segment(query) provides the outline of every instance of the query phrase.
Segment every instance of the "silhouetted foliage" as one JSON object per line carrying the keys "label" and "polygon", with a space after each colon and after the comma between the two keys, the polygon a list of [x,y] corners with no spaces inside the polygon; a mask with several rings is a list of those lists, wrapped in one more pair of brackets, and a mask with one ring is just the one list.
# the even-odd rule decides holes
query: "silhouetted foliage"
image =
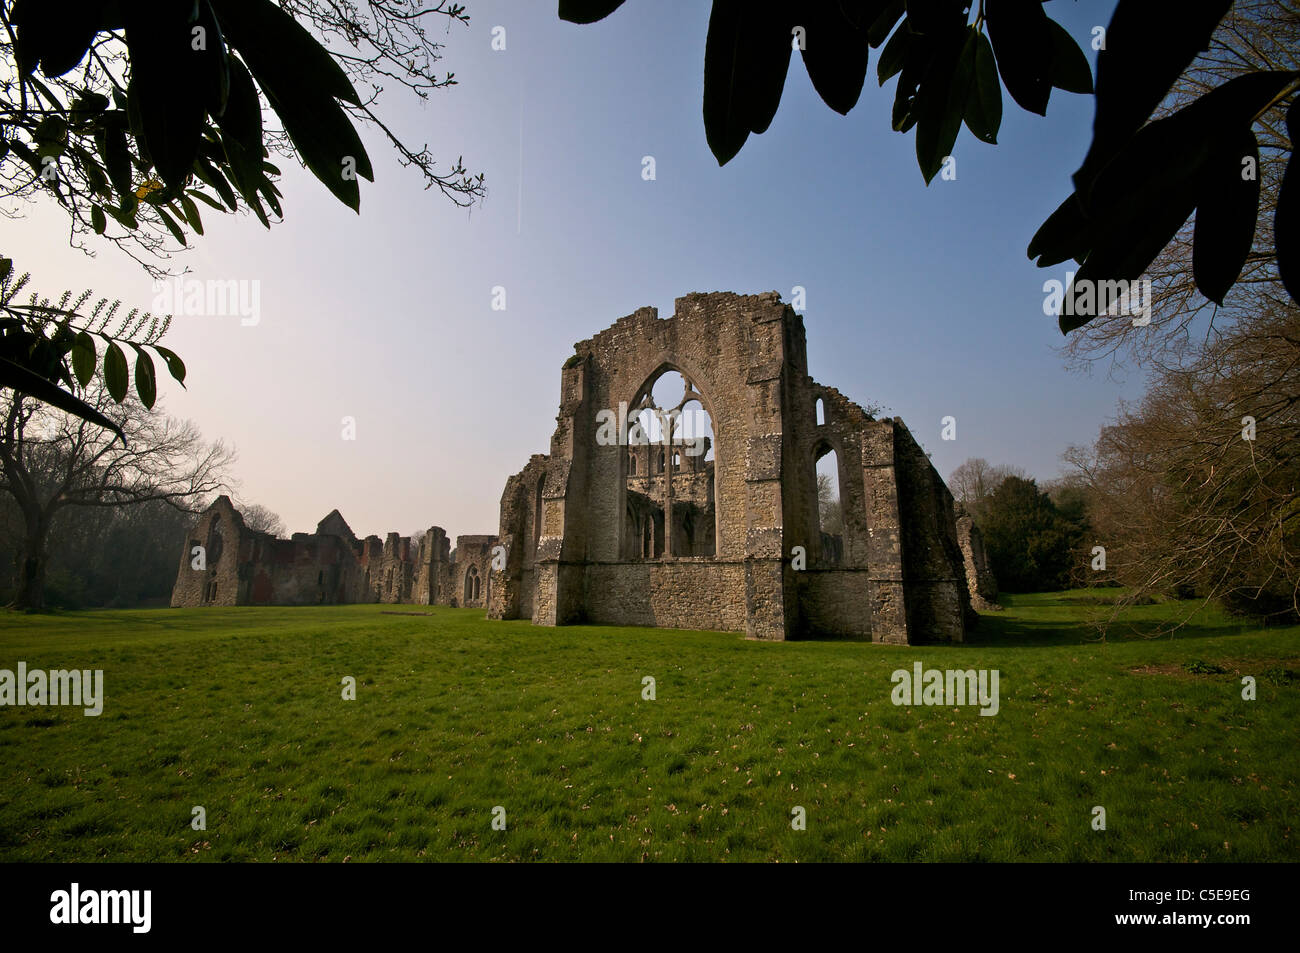
{"label": "silhouetted foliage", "polygon": [[1040,491],[1034,480],[1011,476],[1002,481],[984,503],[981,527],[990,564],[1001,590],[1012,592],[1050,591],[1069,586],[1075,550],[1082,536],[1081,526],[1062,515],[1047,493]]}

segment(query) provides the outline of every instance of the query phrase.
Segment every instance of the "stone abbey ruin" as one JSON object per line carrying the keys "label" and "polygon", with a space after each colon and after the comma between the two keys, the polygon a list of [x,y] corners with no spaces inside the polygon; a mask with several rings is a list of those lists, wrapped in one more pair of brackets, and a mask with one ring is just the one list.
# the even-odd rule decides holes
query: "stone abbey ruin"
{"label": "stone abbey ruin", "polygon": [[[803,319],[774,292],[749,296],[726,293],[693,294],[677,299],[673,317],[661,320],[653,307],[640,309],[578,345],[562,370],[560,407],[549,455],[536,455],[505,485],[498,536],[507,556],[489,597],[490,619],[529,618],[539,626],[580,622],[743,631],[749,638],[778,640],[821,633],[883,642],[960,641],[973,616],[970,587],[980,572],[967,573],[952,494],[900,419],[877,420],[835,390],[808,377]],[[838,534],[822,533],[817,490],[817,461],[833,450],[837,462],[842,527]],[[711,461],[676,435],[671,416],[697,401],[711,421]],[[682,375],[686,389],[676,406],[659,407],[651,396],[655,383],[670,370]],[[647,414],[663,420],[657,442],[646,443],[641,423]]]}
{"label": "stone abbey ruin", "polygon": [[172,607],[339,604],[372,602],[484,607],[489,594],[491,549],[496,543],[495,537],[483,535],[458,536],[454,551],[443,529],[434,525],[413,548],[411,538],[389,533],[384,541],[373,535],[359,540],[336,509],[320,521],[314,534],[296,533],[288,540],[248,528],[228,497],[223,495],[204,511],[187,534],[171,602]]}
{"label": "stone abbey ruin", "polygon": [[[499,535],[457,536],[455,551],[436,525],[416,546],[394,533],[358,541],[336,510],[320,522],[315,534],[296,534],[289,541],[250,531],[225,496],[205,511],[187,537],[172,606],[378,602],[485,607],[490,619],[528,619],[542,627],[578,623],[726,630],[769,641],[829,634],[897,644],[962,640],[978,609],[996,608],[996,589],[977,530],[900,419],[877,419],[839,393],[808,376],[805,329],[800,315],[772,292],[758,295],[693,294],[677,299],[672,318],[644,307],[577,345],[562,369],[560,408],[550,448],[508,479],[500,503]],[[818,491],[818,461],[833,452],[839,491],[839,520],[825,529]],[[654,386],[669,373],[681,376],[682,397],[658,403]],[[691,413],[708,422],[709,436],[685,428]],[[191,565],[194,546],[205,547],[207,564],[201,572]]]}

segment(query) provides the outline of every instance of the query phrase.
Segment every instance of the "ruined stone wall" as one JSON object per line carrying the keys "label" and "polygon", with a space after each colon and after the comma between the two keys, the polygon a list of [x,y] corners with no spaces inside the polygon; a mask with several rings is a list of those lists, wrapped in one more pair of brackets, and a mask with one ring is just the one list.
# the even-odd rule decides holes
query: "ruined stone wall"
{"label": "ruined stone wall", "polygon": [[360,566],[353,550],[346,540],[335,536],[320,536],[298,533],[289,540],[278,539],[259,533],[250,540],[251,546],[241,554],[240,572],[248,584],[240,605],[304,605],[358,602],[363,596]]}
{"label": "ruined stone wall", "polygon": [[427,605],[450,604],[449,599],[452,593],[451,582],[451,571],[450,542],[442,528],[435,526],[427,530],[419,545],[416,563],[415,576],[411,601],[415,604]]}
{"label": "ruined stone wall", "polygon": [[[242,517],[234,508],[229,498],[223,494],[202,514],[186,535],[171,602],[172,607],[209,605],[230,606],[241,604],[241,580],[239,570],[242,550],[247,546],[251,549],[252,532],[245,527]],[[194,568],[194,547],[203,547],[204,570]]]}
{"label": "ruined stone wall", "polygon": [[[171,602],[174,607],[213,605],[302,605],[374,602],[448,605],[453,592],[446,531],[432,526],[419,547],[413,547],[410,539],[391,532],[383,542],[375,535],[358,540],[336,509],[320,522],[314,534],[298,533],[286,540],[249,530],[227,496],[221,496],[200,516],[187,534]],[[193,568],[192,548],[201,545],[207,547],[207,567],[202,572]],[[469,551],[491,545],[492,536],[473,536]]]}
{"label": "ruined stone wall", "polygon": [[505,550],[505,569],[495,574],[488,604],[488,617],[495,619],[533,618],[535,584],[534,571],[537,544],[541,534],[541,502],[549,461],[547,455],[533,455],[523,470],[508,479],[501,498],[501,512],[498,542]]}
{"label": "ruined stone wall", "polygon": [[587,568],[588,585],[587,618],[589,622],[609,625],[744,631],[746,623],[745,602],[728,597],[732,593],[744,590],[745,570],[743,561],[722,562],[703,558],[643,562],[632,564],[595,564]]}
{"label": "ruined stone wall", "polygon": [[490,589],[493,581],[491,572],[492,550],[497,542],[497,537],[486,535],[467,535],[456,537],[456,548],[452,554],[451,596],[452,604],[465,608],[481,608],[489,606],[491,599]]}
{"label": "ruined stone wall", "polygon": [[900,420],[894,419],[896,458],[898,463],[899,501],[903,527],[904,580],[910,641],[963,641],[965,626],[972,618],[963,560],[957,538],[954,498],[928,458]]}
{"label": "ruined stone wall", "polygon": [[[738,295],[689,295],[678,299],[673,318],[661,320],[654,308],[641,309],[576,347],[577,357],[563,372],[561,418],[551,447],[547,502],[554,500],[560,543],[547,550],[544,534],[537,620],[546,621],[553,598],[556,616],[581,617],[587,613],[584,566],[623,564],[629,580],[645,575],[636,560],[626,561],[628,447],[598,443],[599,412],[619,413],[618,435],[626,441],[628,408],[636,408],[661,374],[675,369],[692,383],[714,426],[714,548],[717,561],[743,563],[743,573],[676,573],[680,591],[650,590],[648,612],[658,619],[682,614],[675,606],[718,602],[755,607],[746,614],[746,633],[759,638],[784,638],[784,597],[781,543],[779,465],[781,425],[779,389],[784,359],[784,307],[775,295]],[[564,560],[565,568],[546,569],[547,555]],[[722,592],[702,590],[715,584],[725,586]],[[544,586],[557,586],[554,596],[543,592]]]}
{"label": "ruined stone wall", "polygon": [[[791,573],[800,613],[794,630],[902,644],[909,640],[904,593],[903,564],[893,421],[877,421],[838,391],[801,374],[790,389],[789,410],[791,420],[787,474],[787,539],[791,547],[800,539],[808,552],[809,573]],[[832,451],[836,462],[842,524],[838,545],[820,532],[816,484],[818,460]],[[822,403],[822,422],[818,424],[817,401]]]}
{"label": "ruined stone wall", "polygon": [[[834,389],[819,385],[808,376],[803,320],[774,293],[746,296],[722,293],[679,297],[673,317],[660,320],[654,308],[642,308],[577,346],[561,373],[561,403],[550,449],[509,480],[502,498],[500,536],[509,556],[488,615],[494,618],[530,617],[543,626],[575,621],[743,630],[749,638],[777,639],[820,633],[896,642],[962,639],[965,614],[963,572],[949,493],[900,421],[877,421]],[[654,507],[666,498],[656,447],[624,443],[635,412],[660,376],[671,369],[688,380],[714,424],[711,493],[698,464],[673,475],[674,511],[655,520]],[[816,461],[832,448],[836,452],[844,527],[839,536],[822,535],[817,507]],[[713,556],[686,555],[672,543],[683,538],[684,519],[697,519],[712,498]],[[529,531],[539,499],[542,528]],[[801,547],[807,566],[795,566],[795,546]],[[825,406],[825,423],[817,423],[816,400]],[[677,478],[685,496],[678,510]]]}
{"label": "ruined stone wall", "polygon": [[962,552],[969,595],[973,607],[980,611],[1000,611],[1002,607],[997,603],[998,589],[995,577],[989,565],[981,532],[970,515],[958,503],[956,525],[959,546]]}

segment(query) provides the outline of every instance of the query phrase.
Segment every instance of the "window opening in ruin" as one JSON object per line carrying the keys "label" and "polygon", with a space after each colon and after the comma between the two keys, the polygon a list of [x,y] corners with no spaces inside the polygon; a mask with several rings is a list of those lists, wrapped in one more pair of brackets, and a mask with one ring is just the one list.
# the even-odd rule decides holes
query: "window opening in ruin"
{"label": "window opening in ruin", "polygon": [[[629,443],[642,440],[651,445],[648,473],[633,489],[625,485],[626,497],[623,554],[627,559],[650,559],[717,555],[717,520],[713,424],[702,395],[687,377],[667,366],[646,382],[629,415]],[[630,464],[628,478],[636,472]]]}
{"label": "window opening in ruin", "polygon": [[207,537],[205,558],[207,567],[215,567],[219,561],[223,550],[223,539],[221,531],[221,517],[219,513],[214,515],[209,525]]}
{"label": "window opening in ruin", "polygon": [[536,554],[543,528],[543,497],[545,482],[545,475],[538,482],[535,493],[534,506],[534,517],[532,551]]}
{"label": "window opening in ruin", "polygon": [[819,397],[816,401],[816,422],[819,426],[825,424],[825,415],[824,400]]}
{"label": "window opening in ruin", "polygon": [[842,561],[844,545],[844,534],[841,502],[838,457],[836,451],[824,443],[819,450],[816,465],[816,494],[815,503],[820,535],[820,549],[823,562],[829,565],[837,565]]}

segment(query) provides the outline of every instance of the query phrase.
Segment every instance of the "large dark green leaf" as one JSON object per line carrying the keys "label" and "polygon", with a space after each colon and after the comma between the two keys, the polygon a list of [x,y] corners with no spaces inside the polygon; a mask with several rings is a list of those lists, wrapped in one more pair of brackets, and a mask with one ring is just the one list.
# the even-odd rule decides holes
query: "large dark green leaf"
{"label": "large dark green leaf", "polygon": [[110,395],[116,403],[121,403],[125,397],[128,389],[128,366],[123,352],[117,342],[109,341],[104,358],[104,375],[105,383]]}
{"label": "large dark green leaf", "polygon": [[182,194],[179,199],[180,205],[186,222],[194,232],[200,236],[204,234],[204,230],[201,218],[197,207],[192,198],[187,194]]}
{"label": "large dark green leaf", "polygon": [[94,374],[96,367],[97,358],[95,345],[92,336],[82,330],[76,337],[76,342],[71,352],[71,362],[78,382],[82,388],[87,386]]}
{"label": "large dark green leaf", "polygon": [[166,227],[181,246],[186,246],[187,244],[184,233],[175,220],[163,208],[159,207],[156,211]]}
{"label": "large dark green leaf", "polygon": [[126,116],[117,113],[104,116],[96,133],[96,144],[110,180],[120,199],[132,194],[132,167],[126,129]]}
{"label": "large dark green leaf", "polygon": [[870,50],[868,33],[854,26],[835,3],[817,3],[803,7],[803,25],[806,30],[805,44],[802,53],[803,62],[815,89],[826,104],[841,114],[847,114],[857,103],[866,77]]}
{"label": "large dark green leaf", "polygon": [[919,117],[918,102],[919,87],[927,74],[935,55],[934,43],[917,41],[909,44],[908,53],[898,79],[891,116],[891,123],[893,130],[906,133],[915,125]]}
{"label": "large dark green leaf", "polygon": [[135,369],[134,374],[137,393],[146,409],[152,409],[156,401],[156,374],[152,360],[146,351],[139,345],[131,343],[136,355]]}
{"label": "large dark green leaf", "polygon": [[252,78],[247,69],[236,57],[229,59],[229,94],[225,112],[216,119],[221,132],[222,144],[235,184],[246,197],[256,191],[262,179],[263,127],[261,102]]}
{"label": "large dark green leaf", "polygon": [[604,18],[621,6],[624,0],[559,0],[559,18],[569,22],[584,24],[596,22]]}
{"label": "large dark green leaf", "polygon": [[895,31],[883,49],[877,61],[877,73],[879,85],[883,86],[886,81],[901,71],[904,65],[912,33],[905,23],[903,27]]}
{"label": "large dark green leaf", "polygon": [[1037,258],[1037,267],[1047,267],[1072,259],[1082,262],[1090,251],[1093,240],[1090,231],[1090,224],[1075,193],[1071,193],[1067,198],[1040,227],[1029,244],[1027,254],[1032,259]]}
{"label": "large dark green leaf", "polygon": [[[358,176],[374,181],[372,166],[354,126],[336,98],[359,105],[358,97],[337,63],[299,24],[266,0],[212,0],[231,44],[237,48],[308,169],[348,206],[359,211],[360,199]],[[261,221],[267,222],[257,200],[240,190]]]}
{"label": "large dark green leaf", "polygon": [[154,349],[165,362],[172,377],[183,386],[186,374],[186,368],[181,358],[169,349],[158,345],[153,345]]}
{"label": "large dark green leaf", "polygon": [[1240,273],[1252,246],[1258,211],[1260,189],[1258,144],[1254,134],[1247,126],[1219,137],[1207,166],[1196,213],[1193,252],[1193,274],[1197,287],[1206,298],[1220,305]]}
{"label": "large dark green leaf", "polygon": [[875,22],[892,4],[892,0],[838,0],[838,6],[842,15],[857,29],[867,31]]}
{"label": "large dark green leaf", "polygon": [[[374,177],[370,161],[358,135],[347,115],[334,99],[327,97],[295,98],[284,100],[269,89],[264,89],[271,104],[307,168],[341,201],[355,211],[359,211],[360,195],[358,175],[372,182]],[[248,196],[244,196],[252,206],[257,204]]]}
{"label": "large dark green leaf", "polygon": [[740,119],[733,99],[742,92],[737,81],[736,59],[741,43],[745,15],[742,5],[734,0],[718,0],[712,7],[706,40],[704,72],[703,115],[707,144],[720,165],[724,165],[739,152],[749,134],[748,124]]}
{"label": "large dark green leaf", "polygon": [[985,8],[989,35],[999,71],[1008,92],[1022,108],[1040,115],[1045,115],[1050,93],[1053,42],[1049,19],[1043,10],[1042,0],[986,0]]}
{"label": "large dark green leaf", "polygon": [[[1098,176],[1083,206],[1094,243],[1076,277],[1076,285],[1100,287],[1105,283],[1138,280],[1195,209],[1213,147],[1204,130],[1205,106],[1198,110],[1192,107],[1144,127]],[[1097,308],[1059,316],[1063,333],[1083,325],[1102,312]]]}
{"label": "large dark green leaf", "polygon": [[125,435],[116,423],[76,396],[58,387],[53,381],[41,376],[30,369],[7,358],[0,357],[0,387],[7,387],[30,396],[66,412],[112,431],[125,441]]}
{"label": "large dark green leaf", "polygon": [[876,48],[886,41],[894,27],[904,15],[906,7],[905,0],[891,0],[875,18],[871,23],[867,31],[867,38],[870,48]]}
{"label": "large dark green leaf", "polygon": [[973,28],[970,42],[973,58],[973,79],[966,104],[964,118],[966,125],[979,140],[995,145],[1002,117],[1002,92],[993,52],[987,37]]}
{"label": "large dark green leaf", "polygon": [[282,98],[286,95],[283,87],[292,82],[313,88],[324,94],[358,106],[362,103],[342,68],[330,53],[295,19],[269,0],[210,0],[228,42],[243,56],[246,63],[266,92],[268,85],[275,87]]}
{"label": "large dark green leaf", "polygon": [[1049,81],[1053,87],[1077,94],[1091,94],[1093,90],[1093,80],[1091,70],[1087,57],[1072,36],[1057,22],[1049,18],[1048,24],[1052,39],[1052,60],[1049,75]]}
{"label": "large dark green leaf", "polygon": [[1263,71],[1240,76],[1220,85],[1169,117],[1149,123],[1136,133],[1111,161],[1098,172],[1090,189],[1077,191],[1085,212],[1090,217],[1104,215],[1109,205],[1142,203],[1146,188],[1159,193],[1175,179],[1181,188],[1190,174],[1199,173],[1218,139],[1249,125],[1255,115],[1300,74],[1289,71]]}
{"label": "large dark green leaf", "polygon": [[186,194],[200,201],[219,212],[225,212],[226,208],[219,202],[200,190],[191,188],[186,190]]}
{"label": "large dark green leaf", "polygon": [[974,75],[974,48],[972,38],[964,31],[953,31],[937,37],[935,55],[918,92],[916,138],[915,147],[919,165],[926,183],[930,183],[950,154],[960,129]]}
{"label": "large dark green leaf", "polygon": [[237,210],[238,206],[235,193],[221,171],[214,166],[206,157],[200,156],[196,161],[194,168],[195,173],[201,181],[213,188],[231,211]]}
{"label": "large dark green leaf", "polygon": [[1193,4],[1177,0],[1120,0],[1105,32],[1105,45],[1098,55],[1096,83],[1096,111],[1093,140],[1083,164],[1074,176],[1076,189],[1086,189],[1089,181],[1147,120],[1197,53],[1207,48],[1214,29],[1230,7],[1232,0],[1199,0]]}
{"label": "large dark green leaf", "polygon": [[92,41],[101,28],[103,0],[65,0],[55,3],[50,0],[16,0],[9,16],[16,32],[15,57],[21,71],[26,75],[39,66],[46,77],[60,76],[76,67],[86,55]]}
{"label": "large dark green leaf", "polygon": [[221,28],[208,0],[198,0],[198,17],[190,30],[201,27],[209,53],[202,92],[205,108],[214,117],[220,116],[225,110],[230,87],[229,58]]}
{"label": "large dark green leaf", "polygon": [[761,133],[767,129],[780,102],[791,54],[791,26],[783,12],[783,5],[774,0],[746,3],[741,0],[716,0],[711,14],[705,54],[703,113],[707,141],[720,164],[724,164],[738,152],[750,132]]}
{"label": "large dark green leaf", "polygon": [[195,92],[208,88],[217,60],[214,50],[196,51],[191,48],[191,4],[175,3],[127,4],[122,8],[126,21],[126,39],[131,65],[131,79],[128,91],[129,102],[138,117],[139,130],[154,168],[173,195],[178,194],[190,175],[205,124],[206,102]]}

